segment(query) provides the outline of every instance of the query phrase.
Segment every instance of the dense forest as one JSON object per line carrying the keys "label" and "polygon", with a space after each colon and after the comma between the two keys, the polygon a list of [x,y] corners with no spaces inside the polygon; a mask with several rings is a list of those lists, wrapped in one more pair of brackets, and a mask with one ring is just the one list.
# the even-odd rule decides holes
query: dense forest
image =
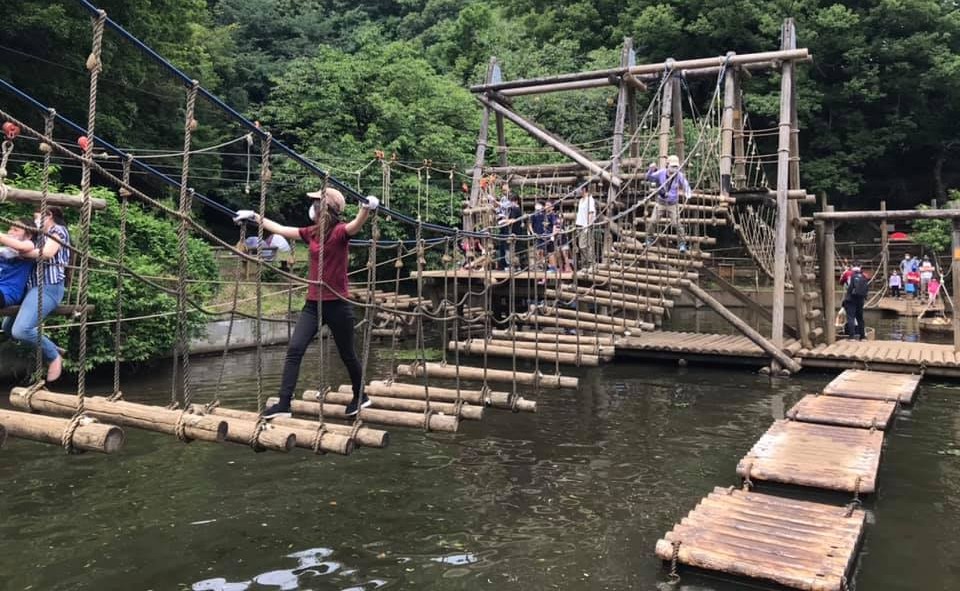
{"label": "dense forest", "polygon": [[[633,36],[640,62],[777,49],[782,18],[796,18],[800,46],[810,48],[815,61],[800,68],[799,89],[803,186],[847,207],[868,207],[885,198],[892,207],[909,207],[945,196],[960,183],[960,11],[955,0],[871,0],[859,2],[712,0],[658,2],[610,0],[358,0],[99,0],[109,15],[246,115],[260,120],[282,139],[333,170],[354,170],[380,149],[404,161],[445,163],[463,168],[472,161],[480,110],[466,88],[481,81],[490,56],[498,57],[508,79],[617,65],[623,37]],[[91,44],[89,15],[74,0],[11,0],[5,3],[8,27],[0,43],[0,75],[77,122],[85,122],[88,80],[84,64]],[[182,142],[183,88],[115,35],[106,35],[97,132],[134,151],[173,149]],[[521,109],[560,136],[582,141],[609,136],[613,90],[526,99]],[[208,195],[233,206],[244,202],[244,149],[241,144],[195,164],[195,183]],[[759,122],[776,116],[776,80],[764,75],[751,81],[746,107]],[[242,133],[209,107],[201,107],[198,145],[213,145]],[[271,208],[278,215],[300,210],[300,195],[283,188],[304,185],[303,173],[282,168]],[[40,118],[10,95],[0,103],[37,124]],[[532,142],[517,131],[509,140],[514,146]]]}

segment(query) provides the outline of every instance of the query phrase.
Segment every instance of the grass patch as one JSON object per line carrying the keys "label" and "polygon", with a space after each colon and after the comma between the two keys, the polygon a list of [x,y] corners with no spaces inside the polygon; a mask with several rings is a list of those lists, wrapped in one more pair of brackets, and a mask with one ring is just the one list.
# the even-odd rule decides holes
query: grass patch
{"label": "grass patch", "polygon": [[402,361],[416,361],[424,358],[427,361],[437,361],[442,359],[443,351],[438,348],[427,348],[421,351],[415,349],[401,350],[396,351],[394,354],[397,360]]}

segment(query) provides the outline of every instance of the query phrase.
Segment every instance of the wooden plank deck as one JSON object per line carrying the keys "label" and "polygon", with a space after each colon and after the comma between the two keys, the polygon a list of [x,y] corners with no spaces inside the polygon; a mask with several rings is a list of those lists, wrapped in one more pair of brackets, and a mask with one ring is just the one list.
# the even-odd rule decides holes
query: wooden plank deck
{"label": "wooden plank deck", "polygon": [[902,316],[916,316],[925,310],[929,313],[938,313],[944,311],[944,304],[942,298],[938,298],[934,304],[927,308],[927,301],[925,297],[916,299],[905,297],[900,298],[886,297],[882,297],[875,306],[876,309],[895,312]]}
{"label": "wooden plank deck", "polygon": [[896,409],[896,405],[893,401],[881,400],[870,400],[817,395],[807,395],[786,413],[786,417],[794,421],[861,428],[873,428],[884,430],[888,427]]}
{"label": "wooden plank deck", "polygon": [[906,404],[911,404],[922,376],[918,375],[872,371],[846,370],[824,388],[823,393],[828,396],[885,401],[894,401]]}
{"label": "wooden plank deck", "polygon": [[[745,336],[740,335],[669,331],[653,331],[636,335],[617,337],[616,344],[618,353],[634,354],[639,353],[668,353],[675,357],[692,356],[706,356],[744,358],[762,360],[769,359],[768,355],[758,346]],[[785,349],[795,348],[797,341],[788,338],[785,342]]]}
{"label": "wooden plank deck", "polygon": [[846,508],[820,503],[794,500],[765,494],[724,489],[718,487],[655,545],[658,558],[669,561],[676,551],[678,564],[719,571],[738,576],[760,579],[806,591],[838,591],[844,589],[864,527],[866,514],[862,509],[855,509],[848,515]]}
{"label": "wooden plank deck", "polygon": [[755,481],[767,481],[839,491],[869,493],[875,492],[875,482],[882,450],[884,432],[782,420],[776,421],[738,464],[736,472],[740,476]]}

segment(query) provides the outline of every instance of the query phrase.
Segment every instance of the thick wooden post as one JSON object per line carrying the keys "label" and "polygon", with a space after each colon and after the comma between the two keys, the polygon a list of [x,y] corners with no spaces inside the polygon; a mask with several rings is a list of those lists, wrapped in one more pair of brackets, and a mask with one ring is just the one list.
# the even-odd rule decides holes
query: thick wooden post
{"label": "thick wooden post", "polygon": [[673,77],[672,82],[672,103],[673,123],[675,138],[675,152],[682,163],[685,159],[685,144],[682,105],[682,90],[681,79],[678,77]]}
{"label": "thick wooden post", "polygon": [[[720,194],[724,197],[729,197],[731,188],[734,124],[735,96],[736,90],[735,73],[734,69],[728,69],[725,74],[721,137],[720,172]],[[735,54],[730,51],[731,56]]]}
{"label": "thick wooden post", "polygon": [[[668,80],[663,85],[661,101],[661,111],[659,141],[659,167],[664,169],[667,165],[667,158],[669,154],[670,144],[670,137],[669,139],[671,125],[672,103],[673,87],[672,83]],[[668,68],[671,61],[673,60],[668,60]]]}
{"label": "thick wooden post", "polygon": [[746,184],[745,142],[740,79],[741,81],[741,72],[738,67],[727,71],[727,76],[732,78],[733,93],[733,108],[732,112],[733,126],[733,186],[742,187]]}
{"label": "thick wooden post", "polygon": [[785,61],[782,66],[780,107],[777,179],[777,221],[775,231],[774,260],[774,277],[772,341],[778,347],[783,348],[783,326],[785,302],[786,257],[786,244],[788,232],[789,204],[788,194],[789,186],[790,140],[791,135],[790,104],[793,62]]}
{"label": "thick wooden post", "polygon": [[[889,247],[888,228],[886,220],[882,220],[880,224],[881,242],[882,278],[885,286],[889,276]],[[880,205],[880,211],[886,211],[886,204],[885,200],[881,200]]]}
{"label": "thick wooden post", "polygon": [[[835,263],[835,223],[828,219],[824,224],[823,255],[821,259],[821,270],[822,292],[824,304],[824,312],[826,344],[833,344],[836,340],[836,330],[834,319],[837,311],[836,302],[836,293],[835,280],[836,276]],[[832,212],[834,206],[827,206],[825,211]]]}
{"label": "thick wooden post", "polygon": [[[623,140],[627,106],[629,98],[629,87],[627,82],[621,78],[619,88],[615,118],[610,169],[610,174],[615,177],[619,177],[621,164],[621,154],[623,147]],[[611,183],[608,187],[606,214],[608,218],[612,216],[613,208],[619,189]],[[607,255],[612,250],[612,232],[610,224],[605,224],[603,251],[601,260],[605,260]],[[629,67],[629,58],[632,47],[632,38],[624,38],[624,43],[621,55],[621,67]]]}
{"label": "thick wooden post", "polygon": [[[952,221],[952,265],[951,263],[954,302],[956,302],[960,291],[960,219],[954,218]],[[955,352],[960,352],[960,313],[957,309],[953,309],[953,324],[954,346]]]}
{"label": "thick wooden post", "polygon": [[[490,111],[489,107],[483,106],[480,128],[478,136],[475,161],[473,171],[471,190],[468,206],[471,213],[465,213],[463,217],[463,226],[465,231],[472,231],[476,228],[473,222],[475,214],[471,212],[480,205],[480,181],[483,175],[483,167],[485,160],[489,131]],[[496,62],[496,58],[491,58],[485,78],[485,83],[490,83]],[[485,201],[482,205],[486,206]]]}

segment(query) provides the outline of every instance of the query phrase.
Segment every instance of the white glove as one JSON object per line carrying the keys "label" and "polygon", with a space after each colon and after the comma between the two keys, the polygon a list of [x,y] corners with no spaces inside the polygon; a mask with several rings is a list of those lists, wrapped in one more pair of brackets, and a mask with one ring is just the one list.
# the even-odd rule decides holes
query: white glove
{"label": "white glove", "polygon": [[378,198],[372,195],[367,197],[367,202],[361,206],[366,209],[372,212],[376,211],[378,209],[380,202]]}
{"label": "white glove", "polygon": [[251,221],[255,221],[257,216],[256,212],[252,210],[238,210],[236,215],[233,219],[234,222],[239,224],[240,223],[247,220]]}

